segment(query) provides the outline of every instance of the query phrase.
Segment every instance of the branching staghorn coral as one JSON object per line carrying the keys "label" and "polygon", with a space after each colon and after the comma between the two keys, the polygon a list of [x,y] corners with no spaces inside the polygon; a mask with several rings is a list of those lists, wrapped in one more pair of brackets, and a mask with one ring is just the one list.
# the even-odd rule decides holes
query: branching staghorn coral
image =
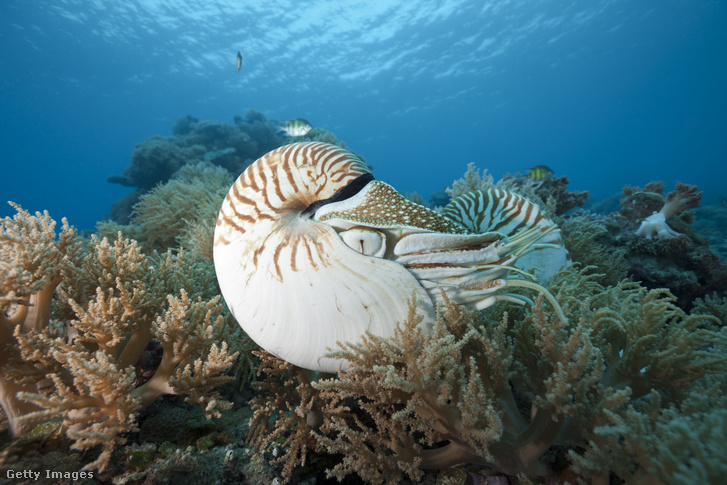
{"label": "branching staghorn coral", "polygon": [[[665,290],[648,290],[628,281],[606,289],[587,271],[570,268],[557,274],[551,286],[569,321],[563,322],[543,306],[542,297],[531,310],[521,310],[493,319],[504,304],[488,309],[487,315],[448,305],[441,309],[434,333],[426,338],[417,328],[414,310],[391,341],[367,335],[359,346],[344,345],[336,354],[351,361],[351,368],[334,379],[322,379],[306,388],[302,402],[293,389],[295,368],[287,369],[289,380],[275,385],[268,376],[256,407],[267,410],[252,419],[259,437],[271,432],[287,438],[286,445],[305,442],[309,433],[314,435],[319,449],[342,458],[328,473],[339,479],[354,472],[370,483],[396,483],[405,478],[419,480],[424,470],[445,468],[461,464],[477,464],[503,474],[537,476],[574,472],[593,483],[608,483],[609,472],[627,480],[635,470],[650,470],[654,463],[670,460],[664,448],[653,447],[652,455],[644,458],[637,448],[613,451],[614,423],[633,422],[631,410],[654,406],[654,392],[661,396],[654,412],[675,421],[689,406],[683,398],[695,383],[713,379],[725,381],[727,362],[724,351],[727,335],[714,331],[715,318],[704,315],[688,315],[674,305],[674,298]],[[283,449],[278,462],[286,464],[286,475],[306,457],[298,447],[295,452]],[[621,438],[629,431],[633,444],[646,439],[636,425],[617,429]],[[698,451],[719,456],[703,446],[716,446],[713,439],[694,444]],[[318,415],[320,427],[305,426],[304,419],[312,415]],[[282,369],[286,364],[268,356],[268,367]],[[293,418],[298,421],[290,433]]]}
{"label": "branching staghorn coral", "polygon": [[[53,221],[47,213],[32,215],[15,205],[19,212],[14,218],[5,218],[0,227],[2,266],[0,285],[3,291],[0,310],[0,343],[3,347],[0,378],[0,395],[13,435],[23,435],[47,419],[61,418],[63,428],[75,449],[86,449],[101,445],[102,453],[85,468],[104,470],[115,446],[124,441],[123,433],[137,430],[136,413],[163,394],[188,394],[187,401],[201,405],[207,415],[217,415],[218,411],[230,407],[213,389],[233,378],[222,374],[231,367],[237,355],[229,352],[225,343],[218,344],[229,331],[237,328],[218,296],[212,297],[214,276],[209,261],[207,273],[200,271],[201,260],[185,257],[185,253],[145,256],[135,241],[119,238],[113,243],[93,237],[86,248],[66,222],[57,240]],[[149,380],[136,387],[134,365],[154,337],[163,347],[161,363]],[[57,296],[57,305],[52,307],[54,292]]]}

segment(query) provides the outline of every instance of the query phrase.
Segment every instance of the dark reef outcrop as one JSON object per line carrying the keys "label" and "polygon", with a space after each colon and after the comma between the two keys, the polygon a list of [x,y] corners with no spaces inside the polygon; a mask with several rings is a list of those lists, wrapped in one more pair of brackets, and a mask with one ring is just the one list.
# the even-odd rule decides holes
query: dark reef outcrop
{"label": "dark reef outcrop", "polygon": [[135,146],[128,166],[122,174],[109,176],[108,181],[137,189],[113,204],[110,215],[111,219],[121,224],[129,223],[132,208],[140,196],[159,184],[167,183],[181,167],[206,161],[223,168],[236,176],[262,155],[284,144],[286,140],[284,136],[277,133],[278,125],[277,120],[270,120],[260,111],[249,109],[244,118],[238,115],[234,117],[234,124],[213,120],[200,120],[189,115],[180,117],[172,128],[172,136],[154,135]]}

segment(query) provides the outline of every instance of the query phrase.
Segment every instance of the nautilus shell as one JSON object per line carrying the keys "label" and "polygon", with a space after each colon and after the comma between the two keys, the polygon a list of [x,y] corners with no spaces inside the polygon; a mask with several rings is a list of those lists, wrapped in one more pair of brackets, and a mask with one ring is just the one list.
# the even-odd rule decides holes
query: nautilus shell
{"label": "nautilus shell", "polygon": [[307,142],[283,146],[263,156],[244,171],[231,188],[221,208],[215,232],[214,251],[215,268],[223,296],[237,321],[251,338],[264,349],[293,364],[310,370],[333,372],[345,368],[347,362],[324,356],[340,342],[357,343],[366,331],[381,337],[390,337],[398,323],[406,319],[413,300],[425,332],[433,326],[436,305],[447,296],[451,301],[483,309],[501,298],[520,302],[528,298],[503,291],[510,286],[538,286],[528,281],[530,275],[514,266],[519,257],[548,248],[563,251],[556,227],[533,203],[515,194],[495,190],[468,194],[451,202],[441,214],[405,199],[388,184],[375,180],[366,165],[352,153],[327,143]]}

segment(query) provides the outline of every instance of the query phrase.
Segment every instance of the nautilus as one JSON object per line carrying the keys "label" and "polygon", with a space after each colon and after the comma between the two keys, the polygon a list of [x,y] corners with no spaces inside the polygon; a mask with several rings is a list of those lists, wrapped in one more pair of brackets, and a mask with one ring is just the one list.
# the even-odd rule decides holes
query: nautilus
{"label": "nautilus", "polygon": [[337,146],[318,142],[288,144],[270,152],[249,166],[231,187],[220,210],[214,237],[214,263],[222,294],[234,316],[246,333],[263,349],[302,368],[330,373],[346,368],[346,361],[326,356],[342,342],[357,343],[365,332],[385,338],[393,335],[396,326],[408,317],[410,308],[417,308],[424,332],[430,331],[436,319],[436,307],[446,299],[481,310],[502,299],[523,303],[529,298],[506,291],[514,285],[543,290],[530,273],[515,263],[539,251],[556,251],[549,256],[533,259],[529,264],[536,266],[542,262],[565,265],[565,253],[556,225],[533,203],[516,194],[498,190],[476,191],[453,200],[441,213],[407,200],[389,185],[375,179],[365,163],[354,154]]}

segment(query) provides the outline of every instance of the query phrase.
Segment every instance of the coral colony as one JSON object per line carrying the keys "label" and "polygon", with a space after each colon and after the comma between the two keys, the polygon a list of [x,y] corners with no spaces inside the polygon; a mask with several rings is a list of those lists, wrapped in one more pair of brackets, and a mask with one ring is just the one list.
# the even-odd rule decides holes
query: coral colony
{"label": "coral colony", "polygon": [[326,477],[356,483],[481,483],[502,479],[514,483],[716,483],[727,474],[724,437],[727,433],[727,268],[693,224],[701,196],[696,187],[680,183],[665,198],[663,183],[624,187],[619,209],[603,214],[582,209],[589,193],[568,191],[565,176],[508,175],[498,182],[471,163],[464,176],[427,203],[415,193],[405,197],[373,177],[365,161],[324,129],[314,128],[302,136],[282,137],[279,123],[252,109],[233,124],[180,117],[170,137],[153,137],[136,146],[128,169],[108,180],[135,188],[89,236],[80,235],[64,218],[59,226],[47,211],[32,213],[13,203],[17,215],[0,220],[0,461],[3,479],[13,483],[48,480],[126,483],[213,481],[221,483],[313,483]]}
{"label": "coral colony", "polygon": [[[47,213],[32,215],[17,206],[18,214],[3,221],[2,233],[3,279],[0,322],[4,351],[1,355],[0,400],[12,434],[16,436],[26,434],[50,419],[59,420],[77,450],[101,445],[104,451],[85,469],[105,469],[115,445],[125,443],[124,433],[138,430],[136,415],[163,394],[186,394],[188,402],[199,403],[210,416],[232,406],[213,389],[232,378],[224,375],[237,356],[220,337],[227,325],[219,296],[210,297],[204,286],[193,286],[186,272],[194,273],[194,260],[181,254],[144,255],[135,241],[121,238],[83,241],[65,221],[59,235],[55,234],[55,224]],[[161,344],[162,354],[158,367],[147,381],[138,386],[134,367],[153,338]]]}

